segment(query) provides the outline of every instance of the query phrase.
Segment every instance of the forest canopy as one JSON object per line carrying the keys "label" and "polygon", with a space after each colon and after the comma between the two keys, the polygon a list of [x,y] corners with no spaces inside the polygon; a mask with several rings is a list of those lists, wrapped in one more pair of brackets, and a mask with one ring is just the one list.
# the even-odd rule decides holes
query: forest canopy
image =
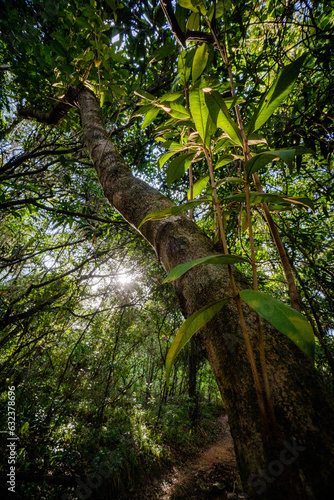
{"label": "forest canopy", "polygon": [[[75,477],[85,477],[106,461],[112,465],[112,476],[93,492],[96,498],[132,498],[137,486],[176,458],[169,453],[174,441],[176,456],[204,446],[206,435],[215,436],[216,428],[212,424],[224,410],[229,415],[243,487],[252,499],[256,488],[249,478],[275,458],[283,440],[296,435],[299,418],[286,433],[281,390],[271,367],[288,366],[305,385],[299,389],[305,395],[314,381],[304,376],[310,368],[332,399],[334,370],[334,277],[333,64],[333,11],[329,2],[200,0],[156,1],[81,0],[1,1],[0,80],[0,317],[2,429],[7,429],[8,387],[16,387],[16,485],[23,484],[22,498],[74,498]],[[250,404],[266,457],[253,463],[236,414],[244,415]],[[237,410],[237,383],[223,378],[235,370],[235,380],[244,378],[250,400]],[[309,488],[299,482],[290,498],[320,498],[320,481]],[[269,483],[259,497],[274,500],[284,493],[281,474],[272,493]],[[311,423],[304,421],[305,434],[297,438],[312,453]],[[7,452],[3,451],[2,478],[8,473]],[[323,449],[322,459],[333,465]],[[298,359],[304,367],[298,376]],[[327,408],[320,395],[319,407]]]}

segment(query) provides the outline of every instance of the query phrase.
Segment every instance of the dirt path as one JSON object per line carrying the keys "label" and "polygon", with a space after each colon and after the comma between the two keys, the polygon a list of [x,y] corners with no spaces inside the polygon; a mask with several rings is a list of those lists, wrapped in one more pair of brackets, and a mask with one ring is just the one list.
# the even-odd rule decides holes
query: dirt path
{"label": "dirt path", "polygon": [[226,417],[220,417],[222,425],[222,430],[218,440],[211,446],[195,457],[176,467],[164,477],[154,481],[154,495],[145,498],[155,498],[161,500],[179,500],[183,499],[192,500],[203,500],[207,499],[214,500],[240,499],[244,498],[240,489],[240,482],[233,447],[233,443],[227,422]]}

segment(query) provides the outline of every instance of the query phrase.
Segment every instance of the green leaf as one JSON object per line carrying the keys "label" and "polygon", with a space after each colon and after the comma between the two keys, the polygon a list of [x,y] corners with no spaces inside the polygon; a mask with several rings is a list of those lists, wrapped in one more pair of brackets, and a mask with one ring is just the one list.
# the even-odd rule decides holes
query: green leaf
{"label": "green leaf", "polygon": [[190,114],[188,110],[183,106],[182,105],[175,102],[166,102],[164,103],[154,103],[154,105],[163,110],[167,113],[171,115],[173,117],[181,120],[185,120],[190,118]]}
{"label": "green leaf", "polygon": [[233,155],[224,155],[220,157],[218,162],[215,166],[214,168],[217,169],[230,163],[235,159],[235,156]]}
{"label": "green leaf", "polygon": [[163,283],[166,283],[177,279],[189,270],[195,266],[202,264],[224,265],[240,263],[245,262],[250,263],[246,258],[240,256],[228,254],[222,254],[218,255],[209,256],[197,259],[196,260],[184,263],[177,266],[172,270],[164,280]]}
{"label": "green leaf", "polygon": [[159,158],[158,163],[158,168],[161,169],[166,162],[167,162],[169,158],[178,153],[178,151],[176,150],[174,151],[170,151],[165,153]]}
{"label": "green leaf", "polygon": [[[193,198],[195,198],[205,189],[209,180],[209,176],[205,176],[197,181],[193,186],[193,194],[192,192]],[[188,200],[190,200],[190,187],[187,194]]]}
{"label": "green leaf", "polygon": [[200,13],[198,12],[192,12],[190,16],[189,17],[187,24],[187,30],[194,31],[198,31],[200,26]]}
{"label": "green leaf", "polygon": [[174,102],[170,102],[169,105],[170,109],[171,109],[168,113],[175,118],[182,119],[180,120],[188,119],[190,118],[190,114],[188,110],[183,106],[180,104]]}
{"label": "green leaf", "polygon": [[142,221],[138,227],[138,230],[146,221],[153,220],[159,220],[173,216],[178,215],[183,212],[187,211],[205,202],[211,202],[211,198],[200,198],[202,199],[192,200],[186,203],[176,206],[160,211],[151,213],[146,216]]}
{"label": "green leaf", "polygon": [[229,109],[246,101],[241,97],[226,97],[228,98],[223,98],[224,103],[225,103],[227,108]]}
{"label": "green leaf", "polygon": [[211,137],[216,131],[216,126],[211,117],[207,106],[204,97],[203,91],[198,84],[189,92],[189,100],[190,110],[195,123],[196,128],[199,134],[203,141],[206,145],[208,147],[210,143]]}
{"label": "green leaf", "polygon": [[195,48],[185,51],[184,49],[180,54],[178,60],[178,75],[176,78],[175,82],[179,79],[178,83],[181,85],[185,85],[188,81],[190,77],[191,73],[192,63],[195,52]]}
{"label": "green leaf", "polygon": [[205,101],[208,107],[210,115],[212,120],[218,127],[222,128],[227,135],[236,143],[242,146],[243,143],[241,133],[237,125],[233,120],[229,113],[228,109],[222,98],[218,92],[209,88],[205,88],[203,91],[205,95]]}
{"label": "green leaf", "polygon": [[245,167],[246,172],[249,177],[256,172],[271,162],[276,158],[280,158],[282,160],[290,167],[292,163],[295,153],[295,149],[290,149],[288,150],[278,150],[268,151],[262,152],[253,156],[250,160],[246,162]]}
{"label": "green leaf", "polygon": [[154,108],[147,112],[144,119],[142,124],[141,127],[143,129],[153,122],[154,120],[157,116],[160,111],[160,109],[155,107]]}
{"label": "green leaf", "polygon": [[178,354],[195,333],[207,323],[219,312],[229,299],[225,298],[209,304],[205,306],[187,318],[177,333],[167,354],[166,361],[166,384],[168,385],[172,366]]}
{"label": "green leaf", "polygon": [[188,120],[178,120],[176,123],[174,120],[174,124],[179,125],[181,127],[189,128],[191,129],[195,129],[195,126],[193,121],[191,118]]}
{"label": "green leaf", "polygon": [[164,102],[171,102],[176,100],[180,98],[180,97],[184,97],[184,96],[183,92],[179,91],[175,92],[168,92],[159,98],[159,102],[163,103]]}
{"label": "green leaf", "polygon": [[133,92],[138,96],[148,100],[153,101],[156,99],[153,95],[149,93],[144,90],[139,89]]}
{"label": "green leaf", "polygon": [[311,209],[314,213],[315,211],[314,201],[306,197],[292,197],[284,196],[283,198],[285,201],[298,206],[299,205],[301,205],[301,209],[302,208],[306,207]]}
{"label": "green leaf", "polygon": [[[297,205],[298,208],[306,207],[314,211],[314,205],[313,201],[306,197],[292,197],[285,195],[266,193],[250,192],[250,202],[253,206],[264,203],[268,203],[270,210],[279,210],[281,206],[281,208],[285,209],[291,207],[291,205]],[[236,201],[244,203],[246,202],[246,197],[245,193],[240,193],[226,197],[228,201]],[[270,207],[273,203],[276,207]]]}
{"label": "green leaf", "polygon": [[192,79],[194,83],[199,77],[200,77],[204,70],[207,64],[209,53],[209,49],[207,45],[208,44],[203,43],[200,47],[197,48],[193,61],[192,68]]}
{"label": "green leaf", "polygon": [[[251,205],[255,205],[263,203],[278,203],[282,201],[282,199],[280,195],[264,193],[252,192],[249,193],[250,197],[250,201]],[[245,193],[239,193],[227,197],[226,199],[229,201],[235,201],[243,203],[245,203],[246,199],[246,197]]]}
{"label": "green leaf", "polygon": [[304,54],[295,61],[281,69],[275,81],[267,93],[262,96],[258,107],[255,111],[252,119],[248,127],[247,132],[248,137],[253,132],[259,129],[264,124],[280,105],[283,101],[290,93],[298,77],[301,68],[307,55]]}
{"label": "green leaf", "polygon": [[143,105],[138,108],[137,112],[132,115],[132,117],[136,117],[144,115],[149,111],[156,108],[151,104],[146,104],[148,105]]}
{"label": "green leaf", "polygon": [[246,210],[242,210],[241,215],[241,228],[242,232],[244,232],[248,229],[249,225],[248,222],[248,218]]}
{"label": "green leaf", "polygon": [[194,12],[201,12],[201,14],[206,15],[205,0],[178,0],[178,4],[181,6]]}
{"label": "green leaf", "polygon": [[20,430],[21,435],[26,436],[29,432],[29,422],[25,422],[22,426]]}
{"label": "green leaf", "polygon": [[161,137],[157,137],[155,140],[159,143],[159,145],[165,148],[170,149],[177,151],[180,151],[184,149],[184,145],[175,141],[171,140],[165,140],[165,139]]}
{"label": "green leaf", "polygon": [[171,184],[183,176],[185,172],[189,167],[195,154],[196,153],[188,153],[179,156],[172,160],[168,166],[167,171],[167,183],[170,188]]}
{"label": "green leaf", "polygon": [[223,0],[225,1],[221,1],[217,2],[214,10],[214,5],[211,5],[211,6],[208,12],[208,17],[210,21],[212,20],[214,12],[215,9],[216,11],[215,19],[219,19],[218,18],[223,16],[225,12],[226,12],[232,8],[232,4],[231,0]]}
{"label": "green leaf", "polygon": [[244,290],[240,292],[241,298],[261,316],[268,321],[278,330],[289,338],[313,361],[314,359],[314,349],[315,343],[313,330],[309,322],[305,319],[303,315],[280,301],[262,292],[251,290]]}
{"label": "green leaf", "polygon": [[[179,5],[185,8],[190,10],[194,10],[194,7],[191,0],[177,0]],[[197,13],[197,8],[196,11]]]}
{"label": "green leaf", "polygon": [[216,188],[218,189],[219,187],[227,182],[240,184],[244,184],[244,182],[243,178],[239,177],[232,177],[228,176],[230,177],[226,177],[216,183]]}

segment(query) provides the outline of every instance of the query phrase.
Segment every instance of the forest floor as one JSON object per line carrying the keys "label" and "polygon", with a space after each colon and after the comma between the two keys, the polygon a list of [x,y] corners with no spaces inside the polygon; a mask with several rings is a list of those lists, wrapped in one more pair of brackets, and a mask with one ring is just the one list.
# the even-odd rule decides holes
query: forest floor
{"label": "forest floor", "polygon": [[179,500],[183,499],[192,500],[230,500],[241,500],[247,497],[241,491],[239,476],[234,452],[232,439],[226,417],[220,417],[221,425],[221,431],[215,443],[212,444],[195,456],[187,459],[152,481],[152,482],[141,494],[140,498],[150,500]]}

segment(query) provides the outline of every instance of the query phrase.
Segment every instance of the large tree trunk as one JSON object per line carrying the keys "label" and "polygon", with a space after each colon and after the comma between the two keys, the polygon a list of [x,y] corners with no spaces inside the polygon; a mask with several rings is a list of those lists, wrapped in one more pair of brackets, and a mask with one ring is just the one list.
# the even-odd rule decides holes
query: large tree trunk
{"label": "large tree trunk", "polygon": [[[332,498],[334,491],[334,426],[332,405],[323,385],[311,363],[292,342],[265,322],[264,331],[270,386],[278,429],[268,436],[264,433],[252,376],[239,324],[235,302],[231,299],[224,309],[202,329],[199,336],[205,347],[209,361],[216,377],[228,415],[237,458],[244,487],[250,498],[277,500],[300,500],[312,499],[323,500]],[[76,89],[75,101],[80,110],[85,140],[107,200],[136,229],[147,214],[170,207],[172,203],[149,185],[133,177],[130,169],[116,150],[109,138],[101,119],[99,103],[93,94],[87,89],[81,87]],[[139,230],[155,250],[158,258],[167,272],[181,263],[216,253],[212,243],[193,221],[182,215],[156,221],[146,222]],[[210,265],[194,267],[175,283],[175,291],[185,318],[210,302],[222,297],[232,296],[227,267]],[[246,305],[244,311],[256,353],[256,316]],[[235,268],[234,273],[238,288],[249,287],[242,275]]]}

